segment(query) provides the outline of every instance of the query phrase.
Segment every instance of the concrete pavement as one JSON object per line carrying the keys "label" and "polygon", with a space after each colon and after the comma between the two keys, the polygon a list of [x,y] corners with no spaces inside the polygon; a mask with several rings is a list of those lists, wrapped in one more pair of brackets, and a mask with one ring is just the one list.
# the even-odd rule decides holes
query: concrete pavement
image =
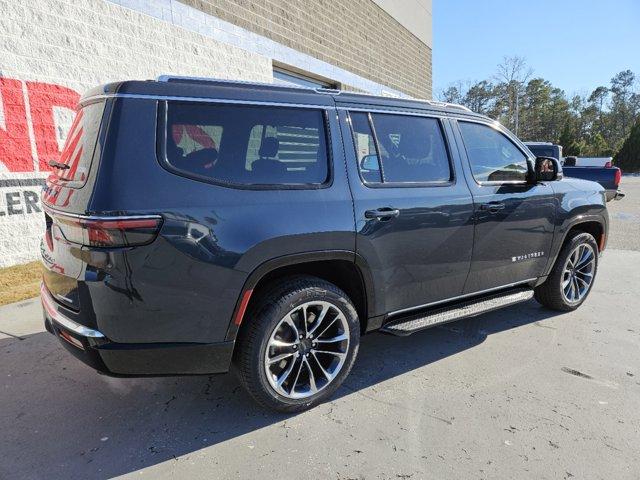
{"label": "concrete pavement", "polygon": [[532,302],[402,338],[374,334],[364,337],[356,367],[332,401],[300,415],[275,414],[256,407],[232,375],[149,379],[113,379],[101,376],[71,357],[50,334],[42,331],[38,302],[30,301],[0,309],[0,392],[0,478],[162,478],[390,479],[395,478],[637,478],[640,471],[640,328],[638,324],[640,272],[640,252],[611,250],[604,255],[595,288],[587,302],[577,312],[557,315]]}

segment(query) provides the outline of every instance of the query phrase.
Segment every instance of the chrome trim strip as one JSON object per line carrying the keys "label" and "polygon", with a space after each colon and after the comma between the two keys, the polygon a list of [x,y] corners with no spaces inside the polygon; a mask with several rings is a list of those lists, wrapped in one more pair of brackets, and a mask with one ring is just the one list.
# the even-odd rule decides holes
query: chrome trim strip
{"label": "chrome trim strip", "polygon": [[[88,103],[94,102],[98,100],[114,98],[142,99],[158,101],[175,101],[204,103],[235,104],[273,106],[296,108],[321,109],[322,110],[333,109],[334,107],[330,105],[318,104],[306,104],[279,102],[248,100],[225,99],[206,97],[172,96],[162,95],[128,94],[115,93],[117,94],[105,94],[95,95],[81,99],[79,103],[82,106]],[[314,91],[309,89],[310,93]]]}
{"label": "chrome trim strip", "polygon": [[471,293],[457,296],[437,301],[425,304],[398,310],[388,313],[387,317],[395,316],[399,314],[417,310],[445,303],[470,297],[516,286],[525,284],[537,280],[537,277],[528,279],[492,288]]}
{"label": "chrome trim strip", "polygon": [[[400,115],[425,117],[442,119],[449,113],[459,113],[457,112],[451,112],[439,110],[430,110],[424,107],[406,107],[410,109],[417,108],[416,110],[395,110],[399,107],[390,107],[390,109],[358,107],[349,107],[341,105],[336,107],[337,110],[356,112],[375,113]],[[481,119],[478,123],[489,124],[483,119],[489,120],[489,119],[473,112],[471,113]]]}
{"label": "chrome trim strip", "polygon": [[43,209],[48,213],[53,215],[77,219],[88,220],[110,221],[113,220],[129,220],[152,219],[162,219],[162,216],[157,214],[139,215],[105,216],[99,215],[87,215],[64,212],[55,209],[48,206],[43,205]]}
{"label": "chrome trim strip", "polygon": [[52,320],[67,329],[75,333],[84,337],[97,338],[105,338],[105,336],[100,332],[77,323],[66,317],[59,312],[51,294],[42,282],[40,291],[41,293],[41,299],[44,308]]}

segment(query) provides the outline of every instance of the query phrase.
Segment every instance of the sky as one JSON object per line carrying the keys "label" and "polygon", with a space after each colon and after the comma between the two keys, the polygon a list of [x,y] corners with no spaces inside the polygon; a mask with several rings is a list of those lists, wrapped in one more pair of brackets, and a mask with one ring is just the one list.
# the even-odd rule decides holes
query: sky
{"label": "sky", "polygon": [[523,56],[535,75],[547,79],[555,86],[562,88],[568,95],[589,93],[599,85],[607,86],[614,75],[628,68],[635,72],[640,86],[640,0],[433,0],[433,84],[434,98],[443,89],[457,81],[470,82],[491,78],[504,56]]}

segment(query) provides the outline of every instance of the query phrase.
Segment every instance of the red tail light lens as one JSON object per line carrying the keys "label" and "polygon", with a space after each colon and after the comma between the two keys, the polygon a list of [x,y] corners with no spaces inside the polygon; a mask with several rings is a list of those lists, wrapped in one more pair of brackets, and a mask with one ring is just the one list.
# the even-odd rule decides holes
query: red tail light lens
{"label": "red tail light lens", "polygon": [[621,178],[622,173],[620,169],[618,168],[615,173],[615,177],[614,182],[616,187],[620,184]]}
{"label": "red tail light lens", "polygon": [[131,217],[74,217],[63,215],[51,214],[54,223],[60,230],[65,239],[69,242],[92,247],[123,247],[143,245],[151,243],[156,238],[163,220],[159,216]]}

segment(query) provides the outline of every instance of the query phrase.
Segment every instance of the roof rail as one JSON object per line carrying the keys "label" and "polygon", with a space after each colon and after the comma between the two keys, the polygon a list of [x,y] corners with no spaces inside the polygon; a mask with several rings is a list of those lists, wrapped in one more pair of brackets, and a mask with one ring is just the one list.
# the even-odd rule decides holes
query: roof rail
{"label": "roof rail", "polygon": [[311,88],[297,85],[285,85],[267,82],[249,81],[245,80],[225,79],[205,77],[177,76],[171,75],[161,75],[157,77],[157,82],[197,82],[215,84],[231,84],[248,85],[277,87],[281,87],[297,89],[312,90]]}
{"label": "roof rail", "polygon": [[439,101],[429,100],[419,100],[425,102],[431,105],[440,107],[449,108],[454,108],[470,112],[472,112],[472,110],[464,105],[453,103]]}
{"label": "roof rail", "polygon": [[[324,87],[309,87],[298,85],[286,85],[273,83],[239,80],[224,79],[205,77],[177,76],[176,75],[162,75],[156,78],[158,82],[200,82],[214,84],[234,84],[279,87],[304,90],[309,91],[314,91],[317,93],[337,96],[344,92],[340,90]],[[432,106],[444,108],[451,108],[469,112],[473,111],[464,105],[432,100],[411,98],[404,99],[422,102]],[[381,96],[366,92],[347,92],[351,95],[358,95],[379,97]],[[405,97],[397,97],[402,100]]]}
{"label": "roof rail", "polygon": [[157,81],[162,82],[205,82],[215,84],[223,83],[248,85],[269,86],[276,86],[295,89],[312,90],[322,94],[339,95],[341,90],[324,87],[309,87],[301,85],[289,84],[282,84],[274,83],[239,80],[201,77],[180,76],[167,75],[162,75],[157,77]]}
{"label": "roof rail", "polygon": [[313,88],[317,93],[333,95],[341,95],[339,94],[343,92],[341,91],[342,90],[325,87],[317,87]]}

